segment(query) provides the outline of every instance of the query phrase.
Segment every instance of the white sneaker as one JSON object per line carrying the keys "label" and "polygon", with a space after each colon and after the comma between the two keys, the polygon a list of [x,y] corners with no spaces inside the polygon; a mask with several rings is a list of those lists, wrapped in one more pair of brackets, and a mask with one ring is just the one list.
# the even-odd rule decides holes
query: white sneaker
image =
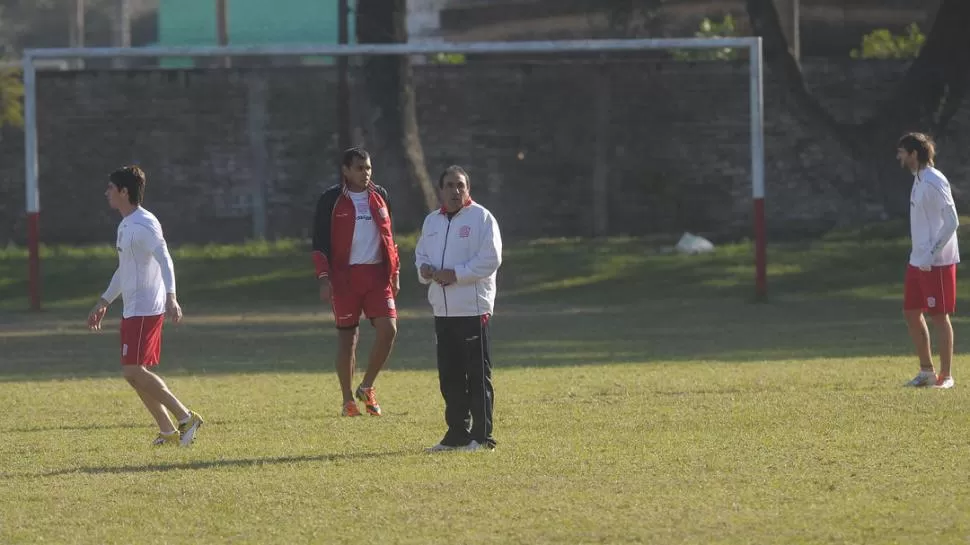
{"label": "white sneaker", "polygon": [[938,389],[949,389],[954,387],[955,383],[954,379],[950,376],[944,377],[940,376],[936,382],[933,386],[933,388]]}
{"label": "white sneaker", "polygon": [[443,452],[450,451],[454,451],[465,447],[459,447],[444,445],[439,443],[431,447],[425,449],[426,454],[427,453]]}
{"label": "white sneaker", "polygon": [[481,450],[485,448],[482,444],[478,443],[476,440],[472,440],[469,444],[462,447],[461,446],[459,450],[463,451],[470,452]]}
{"label": "white sneaker", "polygon": [[198,430],[204,422],[201,416],[197,413],[190,411],[190,419],[184,423],[178,424],[178,430],[181,437],[180,442],[181,446],[189,446],[194,442],[195,436]]}
{"label": "white sneaker", "polygon": [[918,375],[904,385],[910,387],[923,387],[936,385],[937,377],[933,371],[920,371]]}

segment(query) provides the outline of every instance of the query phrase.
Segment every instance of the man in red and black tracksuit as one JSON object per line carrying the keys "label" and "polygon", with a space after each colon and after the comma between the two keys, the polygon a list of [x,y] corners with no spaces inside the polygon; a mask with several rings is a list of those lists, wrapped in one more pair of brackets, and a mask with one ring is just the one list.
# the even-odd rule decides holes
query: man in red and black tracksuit
{"label": "man in red and black tracksuit", "polygon": [[[361,414],[354,397],[364,402],[366,411],[373,416],[381,416],[381,409],[375,397],[374,382],[390,354],[397,331],[395,298],[399,290],[399,257],[394,240],[387,191],[371,181],[372,166],[369,154],[361,148],[352,148],[344,152],[342,160],[342,183],[327,189],[318,200],[313,229],[313,257],[322,301],[331,303],[338,334],[337,372],[343,395],[343,416],[357,416]],[[356,390],[351,390],[355,368],[359,320],[362,312],[376,329],[376,337],[363,380]]]}

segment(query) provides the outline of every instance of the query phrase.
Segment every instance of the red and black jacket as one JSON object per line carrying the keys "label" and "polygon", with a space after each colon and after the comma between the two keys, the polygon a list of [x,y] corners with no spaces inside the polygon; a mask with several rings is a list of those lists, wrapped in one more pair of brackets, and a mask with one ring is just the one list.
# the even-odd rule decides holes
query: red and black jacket
{"label": "red and black jacket", "polygon": [[[318,279],[328,275],[333,284],[346,283],[350,268],[350,257],[356,219],[356,209],[345,185],[339,184],[327,189],[318,200],[314,221],[312,243],[312,255]],[[393,239],[392,222],[386,189],[376,184],[370,184],[368,190],[370,209],[382,243],[383,263],[387,268],[389,283],[399,274],[400,262],[397,247]]]}

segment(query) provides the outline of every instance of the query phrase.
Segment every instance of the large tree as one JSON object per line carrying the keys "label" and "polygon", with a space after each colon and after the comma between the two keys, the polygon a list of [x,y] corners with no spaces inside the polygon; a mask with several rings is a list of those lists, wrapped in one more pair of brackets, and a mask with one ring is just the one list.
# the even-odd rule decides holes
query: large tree
{"label": "large tree", "polygon": [[942,0],[934,22],[922,49],[888,99],[877,106],[872,116],[860,123],[851,123],[838,119],[813,96],[806,85],[800,67],[791,53],[773,0],[746,0],[748,13],[754,34],[762,37],[768,67],[794,100],[793,112],[806,123],[815,125],[832,135],[869,175],[860,178],[858,186],[881,196],[889,212],[902,213],[905,206],[894,206],[881,182],[892,178],[890,169],[895,169],[892,160],[886,161],[886,154],[891,154],[894,139],[905,131],[920,130],[945,138],[947,126],[966,96],[970,63],[970,3],[965,0]]}
{"label": "large tree", "polygon": [[[406,205],[411,217],[420,221],[428,211],[437,206],[437,194],[427,172],[422,144],[419,135],[412,67],[408,55],[391,56],[367,56],[364,61],[365,87],[373,112],[374,136],[382,156],[376,159],[384,168],[406,173],[408,190]],[[406,22],[407,0],[357,0],[356,15],[356,35],[359,43],[406,43],[408,38]],[[407,225],[414,221],[404,223],[403,228],[412,228],[418,225]],[[382,174],[378,171],[374,176],[379,180]]]}

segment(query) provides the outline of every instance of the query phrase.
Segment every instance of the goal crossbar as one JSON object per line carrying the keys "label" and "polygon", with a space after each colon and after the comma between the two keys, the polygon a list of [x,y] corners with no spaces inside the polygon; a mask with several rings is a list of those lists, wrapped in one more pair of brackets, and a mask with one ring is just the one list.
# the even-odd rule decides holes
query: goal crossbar
{"label": "goal crossbar", "polygon": [[766,297],[766,245],[764,159],[764,85],[762,39],[758,37],[730,37],[724,38],[605,39],[595,40],[558,40],[507,42],[402,43],[382,44],[183,46],[161,46],[130,48],[49,48],[25,50],[21,61],[24,89],[25,184],[29,264],[29,285],[31,309],[40,310],[39,235],[39,214],[40,210],[37,120],[37,71],[43,68],[43,61],[59,59],[209,57],[324,56],[334,57],[438,54],[537,54],[614,52],[665,49],[704,49],[731,48],[748,50],[750,113],[751,173],[755,251],[755,297],[759,299]]}
{"label": "goal crossbar", "polygon": [[507,53],[511,54],[581,52],[608,52],[656,49],[705,49],[726,48],[751,49],[760,48],[761,37],[730,37],[722,38],[609,39],[595,40],[563,40],[503,42],[400,43],[378,44],[264,45],[206,46],[163,46],[128,48],[113,47],[99,48],[55,48],[27,49],[24,53],[24,61],[31,59],[164,57],[282,56],[310,56],[413,55],[443,53],[450,54],[490,54]]}

